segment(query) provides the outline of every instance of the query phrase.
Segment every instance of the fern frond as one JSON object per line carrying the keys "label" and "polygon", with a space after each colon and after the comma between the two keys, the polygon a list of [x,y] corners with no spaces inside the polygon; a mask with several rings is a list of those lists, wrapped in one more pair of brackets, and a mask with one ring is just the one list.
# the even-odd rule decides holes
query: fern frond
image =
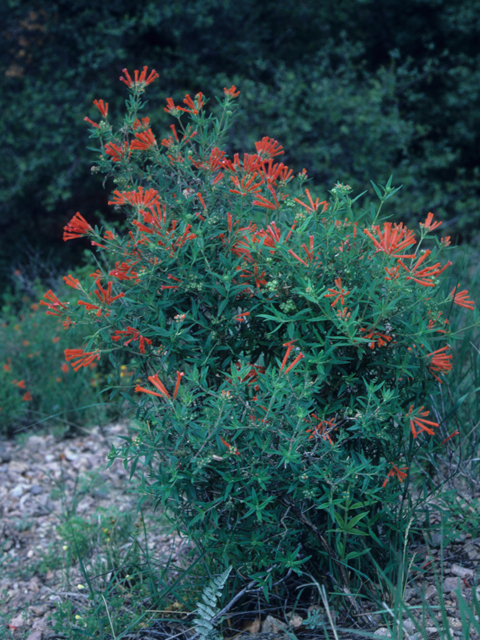
{"label": "fern frond", "polygon": [[216,616],[218,615],[218,611],[217,603],[222,594],[222,592],[231,571],[232,567],[229,567],[224,573],[212,579],[204,589],[201,598],[204,602],[197,602],[196,615],[194,622],[199,640],[214,640],[219,637],[214,626]]}

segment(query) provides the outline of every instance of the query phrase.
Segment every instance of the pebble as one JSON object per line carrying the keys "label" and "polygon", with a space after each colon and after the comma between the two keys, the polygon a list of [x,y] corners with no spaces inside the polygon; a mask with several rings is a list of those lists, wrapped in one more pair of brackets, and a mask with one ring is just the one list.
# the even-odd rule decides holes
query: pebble
{"label": "pebble", "polygon": [[447,578],[444,580],[443,587],[443,594],[455,592],[460,588],[461,588],[461,583],[460,578],[456,577],[452,578]]}
{"label": "pebble", "polygon": [[45,447],[45,437],[34,435],[30,436],[25,445],[28,450],[33,452],[41,450]]}
{"label": "pebble", "polygon": [[11,461],[11,456],[4,445],[0,444],[0,462],[5,463],[7,463]]}
{"label": "pebble", "polygon": [[18,484],[20,485],[16,485],[10,492],[10,495],[14,498],[20,498],[29,488],[29,486],[24,484]]}
{"label": "pebble", "polygon": [[475,575],[475,572],[471,569],[466,568],[459,565],[453,564],[451,568],[450,567],[450,572],[456,576],[458,576],[461,578],[468,580],[473,580]]}

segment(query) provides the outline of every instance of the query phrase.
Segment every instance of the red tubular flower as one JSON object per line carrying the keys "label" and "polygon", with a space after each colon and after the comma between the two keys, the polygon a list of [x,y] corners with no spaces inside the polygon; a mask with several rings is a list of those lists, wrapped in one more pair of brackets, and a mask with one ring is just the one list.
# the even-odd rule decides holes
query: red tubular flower
{"label": "red tubular flower", "polygon": [[239,456],[240,454],[237,448],[230,444],[226,441],[220,436],[220,439],[223,445],[229,449],[233,449],[233,454]]}
{"label": "red tubular flower", "polygon": [[390,463],[392,468],[390,470],[382,486],[385,487],[388,482],[390,477],[397,477],[400,482],[403,483],[403,481],[407,476],[408,467],[399,468],[392,463]]}
{"label": "red tubular flower", "polygon": [[112,281],[108,282],[107,288],[106,290],[102,288],[100,280],[96,280],[95,284],[97,285],[98,289],[95,290],[95,293],[101,303],[109,305],[115,300],[119,298],[124,297],[125,294],[122,292],[115,296],[111,297]]}
{"label": "red tubular flower", "polygon": [[91,118],[86,117],[85,116],[84,121],[85,121],[92,125],[92,126],[96,128],[100,128],[100,125],[99,125],[90,119]]}
{"label": "red tubular flower", "polygon": [[307,255],[309,261],[311,262],[313,259],[313,254],[314,236],[310,234],[309,239],[309,244],[310,248],[309,250],[304,242],[302,245],[302,247]]}
{"label": "red tubular flower", "polygon": [[235,193],[244,197],[249,193],[253,193],[257,194],[261,189],[263,183],[263,179],[259,182],[254,182],[257,178],[257,174],[250,176],[246,176],[240,181],[237,176],[230,176],[230,178],[234,184],[236,188],[228,190],[232,193]]}
{"label": "red tubular flower", "polygon": [[438,221],[432,224],[434,215],[432,212],[429,212],[426,219],[424,223],[420,223],[420,226],[422,226],[429,231],[432,231],[441,226],[442,222],[443,221]]}
{"label": "red tubular flower", "polygon": [[267,137],[263,137],[261,141],[255,143],[256,153],[263,158],[272,158],[278,155],[283,155],[283,148],[277,141],[272,138]]}
{"label": "red tubular flower", "polygon": [[275,210],[280,209],[280,205],[277,198],[274,189],[270,188],[271,193],[275,202],[275,203],[270,202],[270,201],[261,195],[257,195],[258,200],[254,200],[252,204],[258,206],[266,208],[271,210]]}
{"label": "red tubular flower", "polygon": [[237,315],[236,315],[234,319],[239,322],[241,323],[245,321],[246,317],[250,316],[250,312],[245,312]]}
{"label": "red tubular flower", "polygon": [[208,209],[207,208],[206,206],[202,195],[201,192],[199,192],[196,194],[200,201],[204,210]]}
{"label": "red tubular flower", "polygon": [[259,288],[262,286],[266,285],[266,281],[264,277],[266,272],[262,270],[261,274],[259,274],[258,265],[254,262],[254,268],[253,272],[239,267],[237,270],[241,271],[242,275],[240,275],[241,278],[246,279],[254,278],[256,287]]}
{"label": "red tubular flower", "polygon": [[400,266],[398,265],[395,267],[390,267],[392,268],[385,267],[385,271],[387,272],[388,276],[385,277],[386,280],[396,280],[399,278],[399,274]]}
{"label": "red tubular flower", "polygon": [[297,341],[296,339],[289,342],[283,344],[282,346],[287,347],[287,350],[281,365],[280,370],[281,371],[282,371],[287,361],[290,354],[294,347],[293,348],[294,343]]}
{"label": "red tubular flower", "polygon": [[69,276],[64,276],[63,279],[67,285],[71,287],[76,289],[80,289],[81,288],[80,281],[72,276],[73,275],[67,275]]}
{"label": "red tubular flower", "polygon": [[116,277],[119,280],[126,280],[139,279],[139,274],[132,269],[136,265],[138,261],[131,263],[131,261],[121,262],[123,263],[116,262],[115,269],[109,272],[109,275]]}
{"label": "red tubular flower", "polygon": [[104,119],[105,117],[106,119],[108,112],[108,108],[109,104],[104,102],[103,100],[94,100],[93,103],[99,110]]}
{"label": "red tubular flower", "polygon": [[305,356],[301,353],[300,353],[285,371],[285,375],[298,364],[298,362]]}
{"label": "red tubular flower", "polygon": [[426,258],[431,254],[431,250],[426,250],[424,254],[418,259],[414,266],[410,269],[400,260],[398,260],[400,266],[410,274],[405,278],[408,280],[412,280],[426,287],[434,287],[435,285],[433,279],[438,277],[442,272],[453,263],[449,261],[442,269],[439,262],[434,265],[420,269],[419,268]]}
{"label": "red tubular flower", "polygon": [[308,267],[308,264],[301,258],[296,254],[292,251],[294,250],[290,250],[287,252],[295,258],[295,259],[303,264]]}
{"label": "red tubular flower", "polygon": [[343,305],[345,304],[344,300],[344,296],[348,295],[351,291],[345,291],[341,284],[341,278],[335,279],[335,284],[339,290],[331,289],[327,290],[331,293],[325,294],[325,297],[332,297],[336,296],[335,300],[331,303],[331,307],[335,307],[337,303],[340,299],[340,303]]}
{"label": "red tubular flower", "polygon": [[377,332],[373,330],[369,330],[364,328],[360,328],[360,331],[364,332],[368,332],[364,337],[372,341],[369,344],[370,349],[375,349],[375,341],[378,347],[386,346],[388,342],[392,340],[391,336]]}
{"label": "red tubular flower", "polygon": [[11,358],[8,358],[7,361],[7,363],[3,365],[3,370],[7,372],[11,372]]}
{"label": "red tubular flower", "polygon": [[101,308],[97,305],[91,304],[93,303],[86,302],[82,300],[78,300],[78,304],[82,306],[84,306],[87,311],[96,310],[97,310],[97,317],[101,317]]}
{"label": "red tubular flower", "polygon": [[22,380],[17,382],[14,381],[14,382],[19,388],[24,389],[25,389],[25,382],[26,381]]}
{"label": "red tubular flower", "polygon": [[[334,424],[336,420],[333,418],[329,420],[320,420],[317,425],[312,428],[307,430],[306,433],[311,433],[308,439],[312,439],[316,437],[321,437],[325,440],[327,440],[331,445],[335,445],[333,441],[329,434],[333,430],[335,430]],[[315,414],[311,414],[314,419],[318,421],[318,418]]]}
{"label": "red tubular flower", "polygon": [[86,352],[82,349],[66,349],[64,352],[66,360],[70,363],[74,370],[77,371],[82,367],[86,367],[95,361],[100,359],[100,354],[97,352]]}
{"label": "red tubular flower", "polygon": [[149,339],[141,335],[138,330],[132,327],[127,327],[126,330],[116,330],[114,334],[110,337],[113,341],[117,342],[124,337],[132,336],[122,344],[127,347],[132,341],[139,341],[139,347],[140,353],[145,354],[145,344],[152,344],[152,340]]}
{"label": "red tubular flower", "polygon": [[282,173],[282,170],[285,168],[288,172],[288,168],[282,163],[273,163],[273,158],[271,158],[267,161],[263,159],[259,164],[258,171],[259,175],[263,175],[263,178],[266,183],[270,185],[274,185]]}
{"label": "red tubular flower", "polygon": [[305,192],[310,202],[310,206],[309,206],[297,198],[293,199],[299,204],[306,208],[310,213],[317,212],[320,206],[323,206],[322,212],[326,211],[329,205],[326,201],[319,202],[319,197],[316,198],[315,203],[313,200],[308,189],[306,189]]}
{"label": "red tubular flower", "polygon": [[132,150],[147,150],[153,146],[157,144],[156,140],[150,128],[143,132],[135,134],[136,140],[131,141],[130,148]]}
{"label": "red tubular flower", "polygon": [[224,94],[232,98],[234,98],[238,97],[239,94],[240,96],[240,91],[236,91],[236,89],[235,85],[232,85],[232,87],[228,89],[224,87]]}
{"label": "red tubular flower", "polygon": [[457,430],[456,430],[451,434],[446,438],[446,439],[441,442],[441,445],[443,445],[447,442],[452,438],[455,436],[459,435],[461,433]]}
{"label": "red tubular flower", "polygon": [[160,392],[160,393],[155,392],[144,388],[137,385],[134,392],[141,392],[159,397],[164,397],[170,400],[170,396],[163,383],[159,379],[157,373],[153,376],[149,376],[148,379]]}
{"label": "red tubular flower", "polygon": [[82,216],[78,211],[64,228],[63,240],[66,241],[72,239],[79,238],[88,234],[93,229]]}
{"label": "red tubular flower", "polygon": [[444,374],[448,373],[452,367],[452,355],[445,352],[451,347],[448,345],[427,355],[427,357],[433,356],[428,366],[430,373],[442,384],[442,380],[433,372],[436,371],[440,372]]}
{"label": "red tubular flower", "polygon": [[163,108],[165,109],[163,110],[172,115],[176,115],[179,110],[183,111],[183,109],[179,107],[175,106],[175,105],[172,98],[167,98],[167,107]]}
{"label": "red tubular flower", "polygon": [[[430,435],[434,435],[434,431],[429,427],[439,427],[438,423],[426,420],[420,416],[428,417],[430,411],[421,411],[425,408],[423,406],[416,410],[416,416],[412,415],[413,408],[413,404],[412,404],[409,411],[406,415],[407,419],[409,415],[413,416],[409,419],[413,437],[415,438],[423,431],[427,432]],[[419,431],[416,431],[416,426],[419,427]]]}
{"label": "red tubular flower", "polygon": [[458,286],[454,287],[449,296],[453,301],[457,305],[463,307],[467,309],[473,310],[475,305],[474,301],[468,299],[468,290],[463,291],[455,293],[455,290],[461,285],[456,285]]}
{"label": "red tubular flower", "polygon": [[124,192],[114,191],[115,198],[107,203],[110,205],[116,205],[121,206],[127,203],[131,204],[134,208],[144,208],[159,204],[159,195],[157,190],[153,189],[144,190],[143,187],[139,187],[137,191]]}
{"label": "red tubular flower", "polygon": [[183,101],[189,108],[177,107],[179,110],[197,115],[202,108],[205,103],[203,99],[203,95],[200,91],[200,93],[196,94],[195,98],[196,100],[196,104],[187,93]]}
{"label": "red tubular flower", "polygon": [[124,73],[126,77],[121,76],[120,80],[130,88],[135,85],[136,86],[142,85],[146,86],[153,82],[155,79],[159,77],[158,73],[154,70],[151,71],[147,78],[147,71],[148,67],[145,65],[140,75],[138,70],[135,70],[134,75],[135,79],[133,82],[127,70],[128,69],[123,69],[123,73]]}
{"label": "red tubular flower", "polygon": [[150,119],[149,117],[145,117],[140,120],[141,119],[136,119],[133,125],[133,129],[136,131],[139,129],[145,130],[149,128],[150,123]]}
{"label": "red tubular flower", "polygon": [[71,326],[72,326],[77,323],[72,322],[71,318],[67,317],[67,319],[62,322],[62,323],[64,330],[66,330]]}
{"label": "red tubular flower", "polygon": [[176,383],[174,391],[173,398],[175,400],[177,395],[180,384],[181,379],[185,373],[177,371],[176,373],[177,373]]}
{"label": "red tubular flower", "polygon": [[128,144],[125,140],[123,150],[121,146],[111,143],[106,144],[104,149],[106,154],[112,157],[113,162],[119,162],[125,158],[129,152],[128,148]]}
{"label": "red tubular flower", "polygon": [[46,302],[41,299],[40,304],[49,307],[45,314],[50,315],[60,316],[63,314],[62,309],[67,309],[68,303],[64,303],[60,302],[54,293],[50,290],[43,296],[50,302]]}
{"label": "red tubular flower", "polygon": [[370,230],[364,228],[364,233],[372,240],[376,248],[377,252],[383,252],[390,256],[398,258],[415,258],[415,254],[400,255],[407,247],[416,243],[414,232],[404,227],[402,223],[393,225],[389,222],[384,222],[384,228],[382,233],[379,225],[373,226],[373,231],[378,235],[376,239]]}
{"label": "red tubular flower", "polygon": [[23,395],[22,400],[25,401],[31,401],[33,399],[31,394],[30,391],[28,391]]}
{"label": "red tubular flower", "polygon": [[206,164],[207,168],[213,171],[223,168],[223,160],[225,155],[225,151],[219,149],[216,147],[211,150],[210,156]]}

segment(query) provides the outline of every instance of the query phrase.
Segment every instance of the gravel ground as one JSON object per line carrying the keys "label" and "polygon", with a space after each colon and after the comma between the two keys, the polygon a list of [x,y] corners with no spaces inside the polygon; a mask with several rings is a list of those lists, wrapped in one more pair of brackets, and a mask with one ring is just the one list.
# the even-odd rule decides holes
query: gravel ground
{"label": "gravel ground", "polygon": [[[97,514],[119,519],[127,515],[138,521],[136,531],[143,539],[143,527],[136,506],[138,499],[129,489],[128,474],[119,460],[106,470],[107,455],[112,444],[119,445],[119,436],[127,434],[125,425],[117,424],[102,428],[96,427],[86,434],[73,439],[58,441],[51,435],[43,436],[33,435],[20,444],[10,441],[0,443],[0,624],[13,632],[14,637],[41,640],[52,634],[50,617],[60,602],[68,598],[86,598],[77,588],[84,581],[77,566],[70,567],[66,576],[64,559],[68,551],[60,527],[67,513],[74,513],[77,518],[92,520]],[[165,534],[166,528],[158,525],[159,517],[147,509],[146,521],[149,517],[154,526],[147,527],[148,548],[157,555],[180,554],[185,545],[173,534]],[[54,554],[65,556],[52,563]],[[58,569],[48,569],[49,564],[60,565]]]}
{"label": "gravel ground", "polygon": [[[137,496],[129,491],[128,475],[119,460],[106,470],[107,455],[112,443],[118,445],[120,436],[127,433],[126,425],[117,424],[102,428],[96,427],[84,435],[68,440],[56,441],[53,435],[33,435],[21,442],[0,442],[0,622],[16,639],[45,640],[53,636],[51,616],[62,601],[87,597],[77,589],[83,580],[77,565],[70,567],[67,577],[63,566],[52,571],[43,559],[68,551],[59,528],[68,511],[81,518],[94,517],[99,513],[112,517],[112,522],[122,514],[140,518],[136,511]],[[453,636],[463,637],[456,591],[459,586],[466,601],[471,603],[475,589],[480,599],[478,583],[480,556],[480,538],[474,539],[468,534],[463,534],[445,549],[440,549],[440,537],[434,538],[427,544],[418,544],[412,549],[416,554],[415,564],[433,570],[413,578],[405,592],[404,600],[410,607],[417,607],[419,620],[423,616],[421,591],[434,611],[439,603],[439,594],[433,571],[443,565],[443,574],[438,584],[447,608],[447,623]],[[186,547],[185,543],[159,524],[159,517],[147,509],[143,516],[146,520],[151,516],[154,526],[147,527],[147,546],[156,555],[173,556],[180,562]],[[244,637],[286,637],[277,618],[257,620],[243,627],[249,631]],[[420,626],[432,640],[439,637],[434,620],[427,616]],[[406,640],[417,638],[412,623],[404,622]],[[385,637],[386,630],[380,628],[375,631],[377,637]],[[297,620],[296,634],[301,636],[302,622]],[[354,638],[351,634],[338,635],[344,638]],[[338,620],[339,626],[344,626],[345,621]]]}

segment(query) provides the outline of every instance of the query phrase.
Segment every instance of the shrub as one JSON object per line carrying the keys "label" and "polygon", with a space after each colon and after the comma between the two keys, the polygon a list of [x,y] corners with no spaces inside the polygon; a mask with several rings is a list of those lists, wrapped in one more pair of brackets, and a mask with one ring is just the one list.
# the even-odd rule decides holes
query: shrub
{"label": "shrub", "polygon": [[465,291],[443,291],[442,274],[451,263],[443,260],[450,239],[432,240],[431,234],[439,225],[430,213],[420,227],[419,240],[413,230],[381,218],[383,204],[398,192],[389,179],[385,187],[373,186],[381,204],[376,210],[358,211],[348,185],[336,184],[325,201],[308,187],[306,170],[296,174],[277,159],[284,151],[278,141],[265,137],[255,144],[255,153],[228,159],[221,147],[235,110],[236,88],[225,89],[219,118],[206,114],[204,95],[186,96],[182,107],[168,99],[165,110],[178,120],[169,137],[158,142],[143,111],[143,92],[156,75],[145,70],[121,78],[130,90],[125,120],[116,132],[108,120],[108,105],[96,100],[102,121],[92,123],[92,136],[99,144],[97,170],[113,178],[116,188],[110,204],[125,210],[127,231],[93,229],[79,212],[65,228],[65,240],[88,236],[105,260],[91,287],[72,277],[66,281],[81,294],[76,309],[51,296],[45,304],[70,327],[89,326],[93,332],[85,342],[64,352],[77,371],[107,354],[114,367],[127,353],[132,371],[129,393],[121,392],[136,408],[137,432],[110,456],[122,456],[134,475],[142,462],[140,491],[155,498],[178,528],[220,563],[268,582],[276,572],[305,565],[330,569],[346,589],[348,569],[365,570],[361,557],[372,547],[379,549],[405,534],[404,506],[410,479],[449,434],[429,415],[428,398],[452,367],[451,343],[457,336],[449,330],[448,315],[453,304],[474,308]]}

